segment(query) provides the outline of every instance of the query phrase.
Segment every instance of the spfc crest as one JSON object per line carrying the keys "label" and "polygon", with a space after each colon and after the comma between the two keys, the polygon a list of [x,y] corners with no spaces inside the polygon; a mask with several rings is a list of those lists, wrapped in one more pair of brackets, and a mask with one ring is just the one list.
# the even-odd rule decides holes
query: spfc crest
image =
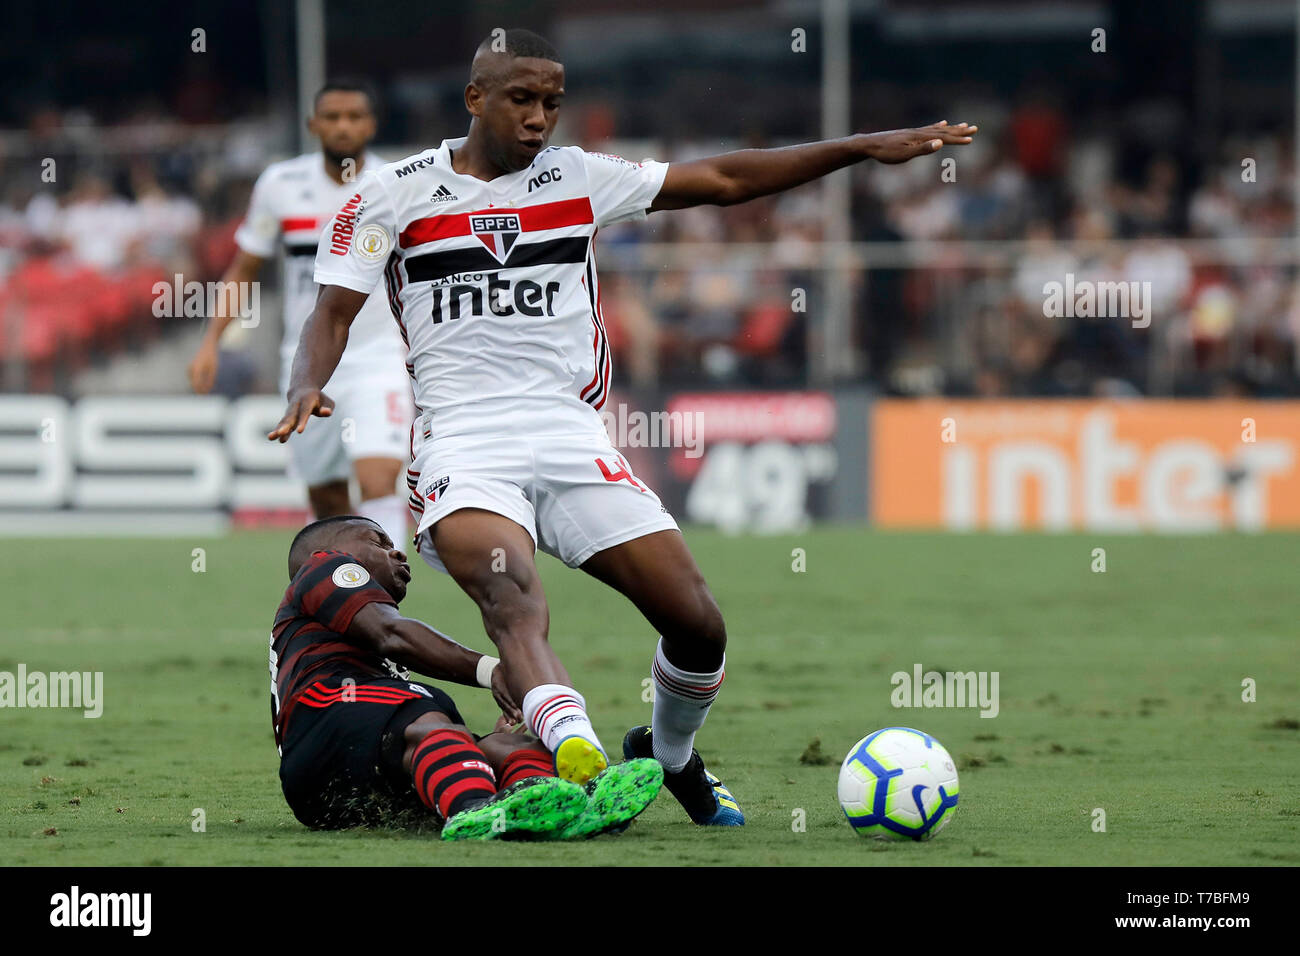
{"label": "spfc crest", "polygon": [[437,501],[439,494],[444,493],[449,485],[450,476],[442,476],[434,481],[430,486],[425,496],[429,503],[433,503]]}
{"label": "spfc crest", "polygon": [[469,217],[471,231],[496,259],[504,264],[520,234],[521,228],[518,214],[476,214]]}

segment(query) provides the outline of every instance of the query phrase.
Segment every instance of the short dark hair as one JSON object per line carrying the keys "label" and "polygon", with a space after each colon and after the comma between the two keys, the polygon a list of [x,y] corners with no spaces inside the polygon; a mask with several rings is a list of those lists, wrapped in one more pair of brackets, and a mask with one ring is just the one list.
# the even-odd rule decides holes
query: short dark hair
{"label": "short dark hair", "polygon": [[345,523],[363,522],[379,527],[372,519],[358,515],[337,515],[318,520],[307,525],[298,532],[290,546],[288,560],[288,571],[291,581],[314,552],[328,548],[344,530]]}
{"label": "short dark hair", "polygon": [[500,45],[496,35],[490,35],[481,42],[479,50],[486,48],[494,52],[499,52],[514,57],[540,58],[560,63],[558,51],[547,39],[532,31],[520,28],[503,30],[504,49],[497,50],[493,46]]}
{"label": "short dark hair", "polygon": [[313,99],[313,112],[318,108],[320,99],[326,94],[332,92],[349,92],[360,93],[365,96],[372,114],[378,115],[378,101],[377,96],[371,84],[361,78],[353,77],[338,77],[327,81],[316,93]]}
{"label": "short dark hair", "polygon": [[[495,53],[513,58],[538,58],[561,64],[559,53],[550,42],[535,32],[526,29],[514,28],[502,31],[499,36],[495,31],[483,40],[476,49],[475,58],[482,53]],[[500,77],[475,73],[472,66],[470,82],[479,87],[489,86]]]}

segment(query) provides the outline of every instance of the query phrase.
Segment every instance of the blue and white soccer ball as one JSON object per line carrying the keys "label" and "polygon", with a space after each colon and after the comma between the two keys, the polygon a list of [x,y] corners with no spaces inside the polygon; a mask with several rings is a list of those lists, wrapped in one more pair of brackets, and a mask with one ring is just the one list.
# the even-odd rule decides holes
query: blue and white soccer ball
{"label": "blue and white soccer ball", "polygon": [[849,823],[859,835],[884,840],[928,840],[940,831],[953,816],[958,800],[958,776],[954,761],[944,747],[932,736],[912,728],[892,727],[879,730],[862,739],[850,750],[841,767],[838,784],[838,799]]}

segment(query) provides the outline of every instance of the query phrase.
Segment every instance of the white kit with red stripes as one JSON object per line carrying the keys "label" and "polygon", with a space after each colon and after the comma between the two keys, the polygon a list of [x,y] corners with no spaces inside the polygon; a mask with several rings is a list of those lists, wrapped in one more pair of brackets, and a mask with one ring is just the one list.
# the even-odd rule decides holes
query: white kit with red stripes
{"label": "white kit with red stripes", "polygon": [[[356,191],[356,182],[337,183],[326,173],[324,156],[318,151],[272,164],[259,176],[250,199],[248,213],[235,234],[236,243],[245,253],[271,259],[279,248],[283,253],[283,279],[284,317],[281,347],[281,392],[285,390],[302,327],[314,307],[317,291],[313,275],[317,246],[323,228]],[[339,367],[344,373],[374,371],[376,365],[401,367],[405,349],[382,291],[367,300],[350,329],[348,346]],[[361,173],[382,166],[383,159],[367,152],[361,164]]]}
{"label": "white kit with red stripes", "polygon": [[315,282],[370,293],[381,279],[407,344],[417,406],[435,421],[474,403],[526,398],[531,406],[579,401],[599,410],[609,395],[611,358],[603,321],[593,245],[600,226],[643,216],[662,186],[668,164],[649,161],[638,163],[573,147],[550,147],[540,152],[528,168],[487,182],[453,171],[450,154],[464,143],[463,138],[367,172],[324,232],[316,257]]}

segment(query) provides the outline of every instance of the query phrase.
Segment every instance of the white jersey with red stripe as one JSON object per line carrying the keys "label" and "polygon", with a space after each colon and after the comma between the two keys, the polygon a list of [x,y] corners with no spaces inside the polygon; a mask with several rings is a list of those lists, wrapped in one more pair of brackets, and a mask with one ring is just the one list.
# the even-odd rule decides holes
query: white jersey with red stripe
{"label": "white jersey with red stripe", "polygon": [[593,243],[600,226],[643,217],[662,186],[668,164],[650,161],[639,163],[574,147],[550,147],[540,152],[528,168],[487,182],[453,171],[450,154],[466,141],[461,138],[365,173],[352,197],[326,229],[316,257],[315,282],[370,293],[381,277],[408,346],[417,406],[439,426],[474,417],[493,422],[512,414],[562,405],[600,409],[610,393],[611,355],[601,312]]}
{"label": "white jersey with red stripe", "polygon": [[[236,243],[245,252],[263,258],[271,258],[279,248],[283,254],[284,327],[281,348],[281,380],[286,383],[303,325],[314,307],[317,290],[313,276],[315,257],[322,228],[356,192],[357,182],[336,183],[326,172],[324,155],[317,151],[270,165],[259,177],[253,189],[247,216],[235,234]],[[374,370],[377,362],[396,361],[399,375],[405,348],[385,296],[381,293],[369,297],[350,329],[348,347],[339,366],[344,372]],[[362,172],[382,166],[384,159],[367,152],[361,165]]]}

